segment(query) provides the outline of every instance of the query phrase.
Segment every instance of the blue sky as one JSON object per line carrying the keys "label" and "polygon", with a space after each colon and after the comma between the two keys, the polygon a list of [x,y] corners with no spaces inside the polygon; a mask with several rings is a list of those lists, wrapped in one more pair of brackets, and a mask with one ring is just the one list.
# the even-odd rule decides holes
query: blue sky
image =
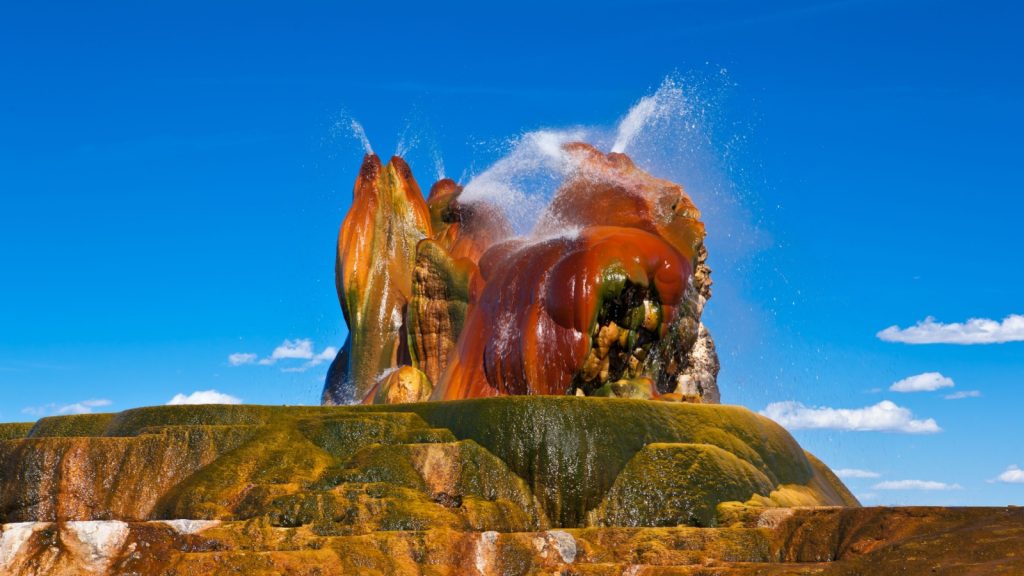
{"label": "blue sky", "polygon": [[[448,174],[471,176],[501,156],[506,139],[542,127],[613,126],[631,105],[670,76],[691,84],[705,106],[703,169],[680,177],[709,215],[709,242],[716,292],[705,317],[720,346],[722,400],[759,411],[776,404],[801,443],[836,469],[858,469],[878,476],[846,480],[865,503],[1023,504],[1024,484],[992,481],[1024,460],[1020,442],[1024,346],[1010,325],[1001,344],[907,344],[883,341],[875,335],[893,324],[905,328],[932,316],[944,324],[1024,314],[1024,267],[1019,265],[1022,143],[1021,11],[1008,2],[849,2],[643,1],[617,5],[602,2],[356,6],[326,3],[158,3],[7,5],[0,9],[0,175],[0,421],[29,420],[61,411],[114,410],[168,402],[176,395],[211,389],[252,403],[316,404],[326,364],[305,358],[231,367],[228,355],[245,352],[267,357],[286,340],[310,339],[310,356],[341,343],[345,332],[333,285],[334,242],[363,152],[338,121],[357,117],[379,153],[390,154],[401,140],[413,143],[408,158],[424,187],[433,179],[433,151],[441,152]],[[890,392],[896,381],[935,371],[956,384],[933,392]],[[846,431],[854,420],[883,431]],[[931,433],[899,432],[913,420]],[[957,391],[977,391],[980,396],[946,400]]]}

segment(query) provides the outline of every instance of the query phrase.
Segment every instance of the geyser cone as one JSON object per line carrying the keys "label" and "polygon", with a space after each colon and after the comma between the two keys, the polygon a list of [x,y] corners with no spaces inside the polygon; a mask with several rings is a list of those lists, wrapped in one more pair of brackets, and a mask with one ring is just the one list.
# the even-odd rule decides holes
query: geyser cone
{"label": "geyser cone", "polygon": [[700,214],[680,185],[648,175],[622,153],[604,154],[585,143],[569,143],[558,149],[568,174],[530,236],[513,237],[513,228],[500,209],[486,200],[462,201],[463,188],[448,178],[436,182],[425,201],[405,162],[396,157],[384,167],[374,155],[368,155],[356,183],[353,206],[342,227],[338,248],[338,288],[351,336],[330,371],[324,397],[327,402],[379,401],[388,371],[409,366],[425,376],[435,400],[513,394],[574,394],[716,402],[717,363],[711,336],[699,322],[703,306],[711,291]]}
{"label": "geyser cone", "polygon": [[349,330],[347,366],[340,367],[345,383],[333,396],[334,403],[349,402],[363,399],[373,386],[378,375],[388,369],[404,363],[408,354],[403,352],[405,309],[412,295],[412,280],[417,243],[432,234],[430,213],[408,165],[397,156],[383,167],[377,155],[367,154],[355,185],[352,206],[341,227],[337,246],[336,283],[340,302]]}

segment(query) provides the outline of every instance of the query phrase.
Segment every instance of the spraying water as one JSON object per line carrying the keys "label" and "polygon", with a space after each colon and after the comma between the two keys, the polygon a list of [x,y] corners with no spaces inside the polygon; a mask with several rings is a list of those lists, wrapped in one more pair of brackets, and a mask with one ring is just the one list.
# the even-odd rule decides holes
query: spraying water
{"label": "spraying water", "polygon": [[416,147],[419,143],[419,135],[411,130],[411,125],[407,125],[406,129],[401,134],[396,145],[395,156],[406,157],[410,151]]}
{"label": "spraying water", "polygon": [[446,178],[445,167],[443,157],[438,149],[434,149],[432,155],[434,162],[435,172],[435,176],[436,180],[440,180]]}
{"label": "spraying water", "polygon": [[460,197],[461,202],[485,202],[499,208],[513,224],[517,234],[535,239],[549,238],[553,230],[534,230],[535,225],[559,186],[577,169],[573,157],[562,148],[565,143],[584,140],[602,150],[629,154],[641,168],[654,175],[681,183],[702,209],[708,204],[706,189],[726,189],[725,179],[715,169],[716,150],[709,147],[710,139],[702,115],[707,106],[697,96],[697,91],[674,77],[667,77],[654,92],[637,101],[615,127],[578,127],[566,129],[546,129],[526,133],[511,142],[506,154],[488,168],[471,179]]}
{"label": "spraying water", "polygon": [[366,154],[372,154],[374,153],[370,142],[362,125],[355,119],[351,117],[349,125],[352,135],[359,140],[363,147]]}
{"label": "spraying water", "polygon": [[469,182],[460,196],[460,201],[465,203],[484,202],[497,207],[503,211],[513,225],[517,234],[524,235],[529,232],[556,189],[574,167],[572,157],[563,150],[563,144],[576,141],[587,140],[590,133],[584,129],[578,128],[566,130],[542,130],[526,133],[514,141],[508,153]]}
{"label": "spraying water", "polygon": [[[719,288],[706,317],[709,323],[734,326],[730,339],[719,341],[720,355],[753,356],[766,347],[761,326],[771,321],[747,296],[749,279],[756,273],[767,274],[759,259],[772,239],[758,226],[747,205],[757,199],[743,196],[733,178],[745,176],[732,171],[734,149],[743,143],[742,134],[737,134],[735,121],[721,122],[719,116],[731,87],[724,69],[715,74],[692,79],[676,75],[667,77],[654,91],[636,101],[616,125],[601,127],[552,128],[526,133],[509,142],[503,156],[469,181],[459,199],[464,202],[487,202],[501,209],[519,235],[530,244],[557,236],[572,237],[579,230],[556,224],[540,231],[536,226],[559,186],[578,168],[561,146],[568,142],[583,140],[604,151],[627,153],[638,166],[654,176],[680,183],[700,209],[709,234],[706,240]],[[742,396],[743,383],[736,383],[738,395]],[[722,126],[728,131],[724,136],[716,131]]]}
{"label": "spraying water", "polygon": [[617,128],[615,140],[610,151],[618,153],[623,153],[645,128],[651,127],[660,122],[666,122],[686,116],[688,111],[688,102],[684,93],[683,87],[671,78],[667,78],[654,94],[642,98],[634,105],[620,122]]}

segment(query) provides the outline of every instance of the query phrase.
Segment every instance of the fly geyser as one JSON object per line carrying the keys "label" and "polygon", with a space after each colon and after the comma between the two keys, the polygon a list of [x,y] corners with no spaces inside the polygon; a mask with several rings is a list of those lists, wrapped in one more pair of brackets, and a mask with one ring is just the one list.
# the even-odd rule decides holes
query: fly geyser
{"label": "fly geyser", "polygon": [[374,154],[367,155],[356,182],[352,206],[342,226],[337,251],[336,282],[349,336],[329,372],[323,395],[324,404],[379,403],[462,399],[503,395],[580,395],[718,403],[718,363],[711,335],[699,320],[711,286],[700,213],[680,185],[644,173],[623,153],[604,154],[584,142],[563,143],[558,151],[567,176],[529,233],[516,236],[504,212],[486,200],[464,201],[462,189],[452,180],[439,180],[424,199],[407,164],[397,156],[384,166]]}
{"label": "fly geyser", "polygon": [[[443,427],[481,442],[514,470],[524,472],[544,515],[557,526],[715,524],[743,509],[795,505],[858,505],[840,481],[772,422],[738,407],[720,405],[717,378],[719,365],[711,335],[700,319],[712,287],[700,211],[680,185],[648,174],[623,153],[604,153],[585,142],[540,138],[536,149],[558,169],[556,188],[525,231],[493,195],[483,194],[473,181],[464,188],[450,179],[440,179],[424,197],[407,163],[396,155],[385,165],[372,152],[365,155],[337,244],[336,285],[350,335],[329,369],[322,397],[326,406],[403,405],[449,415]],[[500,194],[514,193],[502,183],[490,184]],[[593,447],[593,434],[612,451]]]}

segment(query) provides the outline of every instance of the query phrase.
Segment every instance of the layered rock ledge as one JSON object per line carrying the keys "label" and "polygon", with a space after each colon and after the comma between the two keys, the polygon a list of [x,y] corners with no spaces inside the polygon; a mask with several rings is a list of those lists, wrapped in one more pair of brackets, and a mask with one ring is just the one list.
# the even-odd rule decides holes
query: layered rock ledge
{"label": "layered rock ledge", "polygon": [[324,535],[311,526],[281,527],[259,518],[247,521],[166,521],[132,522],[108,521],[15,523],[0,525],[0,573],[8,575],[158,575],[197,576],[286,574],[300,576],[402,575],[459,576],[471,575],[708,576],[857,576],[879,574],[958,576],[1018,575],[1024,572],[1024,508],[928,508],[806,508],[765,510],[729,528],[583,528],[526,532],[469,531],[440,528],[421,530],[381,530],[359,535]]}

